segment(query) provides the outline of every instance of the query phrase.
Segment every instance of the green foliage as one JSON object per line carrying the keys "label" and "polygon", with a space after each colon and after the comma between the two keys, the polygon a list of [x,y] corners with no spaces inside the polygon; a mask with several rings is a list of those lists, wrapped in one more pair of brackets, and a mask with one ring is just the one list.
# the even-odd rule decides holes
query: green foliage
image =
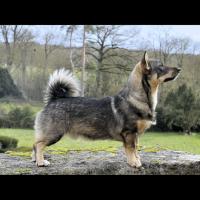
{"label": "green foliage", "polygon": [[12,110],[8,113],[8,117],[11,122],[13,129],[14,127],[19,128],[32,128],[33,126],[33,113],[31,111],[29,107],[26,107],[22,109],[20,108],[16,108],[13,110]]}
{"label": "green foliage", "polygon": [[8,150],[9,149],[16,148],[18,143],[18,140],[17,139],[4,136],[0,136],[0,152],[4,152]]}
{"label": "green foliage", "polygon": [[[158,115],[159,119],[158,121],[161,125],[166,124],[166,125],[169,131],[170,130],[181,131],[189,134],[192,128],[193,129],[198,126],[197,125],[198,120],[200,116],[198,109],[200,105],[198,99],[196,98],[192,89],[187,87],[185,83],[176,90],[169,93],[164,103],[163,108],[160,108],[159,111],[160,116]],[[165,125],[164,128],[166,128]]]}
{"label": "green foliage", "polygon": [[0,111],[1,113],[0,118],[0,127],[15,128],[32,128],[34,123],[34,114],[29,105],[24,107],[16,107],[11,110],[7,113],[2,109]]}

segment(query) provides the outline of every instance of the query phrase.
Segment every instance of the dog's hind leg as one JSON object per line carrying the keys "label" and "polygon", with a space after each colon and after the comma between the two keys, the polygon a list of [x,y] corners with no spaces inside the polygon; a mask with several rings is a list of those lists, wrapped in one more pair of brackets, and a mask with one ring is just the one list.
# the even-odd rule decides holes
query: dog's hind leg
{"label": "dog's hind leg", "polygon": [[39,167],[47,166],[51,163],[49,162],[46,160],[44,160],[44,158],[43,151],[46,146],[46,142],[41,141],[36,143],[35,144],[35,149],[36,149],[35,151],[36,163],[38,167]]}
{"label": "dog's hind leg", "polygon": [[50,165],[50,162],[46,160],[44,160],[44,156],[43,153],[45,147],[48,146],[49,146],[56,143],[57,142],[62,138],[63,134],[63,133],[57,134],[59,133],[55,134],[52,134],[48,133],[48,135],[44,135],[40,134],[38,138],[37,138],[35,143],[34,146],[34,152],[32,156],[36,158],[36,163],[38,167],[41,167]]}
{"label": "dog's hind leg", "polygon": [[33,145],[32,156],[31,154],[32,160],[32,162],[36,162],[36,150],[35,145]]}

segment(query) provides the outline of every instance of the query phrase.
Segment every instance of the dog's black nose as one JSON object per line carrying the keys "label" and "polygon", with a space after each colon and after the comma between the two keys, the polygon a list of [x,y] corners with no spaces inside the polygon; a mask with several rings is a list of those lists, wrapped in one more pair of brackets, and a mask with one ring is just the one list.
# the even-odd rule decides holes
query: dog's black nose
{"label": "dog's black nose", "polygon": [[181,68],[177,68],[177,71],[180,72],[181,70]]}

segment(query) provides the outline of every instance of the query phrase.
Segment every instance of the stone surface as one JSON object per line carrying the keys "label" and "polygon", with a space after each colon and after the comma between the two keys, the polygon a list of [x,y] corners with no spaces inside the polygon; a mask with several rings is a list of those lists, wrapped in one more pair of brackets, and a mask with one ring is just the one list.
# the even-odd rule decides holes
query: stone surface
{"label": "stone surface", "polygon": [[17,156],[11,156],[7,154],[0,154],[0,175],[22,174],[39,175],[37,174],[48,175],[46,174],[53,175],[57,174],[60,175],[116,175],[196,175],[200,175],[200,155],[194,155],[176,151],[163,151],[152,153],[154,152],[140,152],[141,159],[143,164],[143,167],[139,169],[135,169],[129,166],[126,162],[126,158],[123,151],[119,150],[116,154],[105,152],[70,152],[65,155],[55,155],[45,154],[45,158],[51,162],[51,165],[47,167],[37,168],[34,163],[31,162],[30,158],[21,157]]}

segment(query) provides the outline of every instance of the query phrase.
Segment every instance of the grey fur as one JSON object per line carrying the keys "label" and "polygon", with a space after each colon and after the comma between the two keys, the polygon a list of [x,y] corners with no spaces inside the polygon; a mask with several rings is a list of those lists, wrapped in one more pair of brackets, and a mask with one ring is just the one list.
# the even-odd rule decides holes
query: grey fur
{"label": "grey fur", "polygon": [[64,69],[61,69],[54,71],[54,73],[50,76],[47,88],[45,92],[44,99],[44,103],[47,104],[52,100],[57,98],[70,97],[70,96],[73,97],[79,96],[80,90],[80,88],[78,80],[68,71]]}
{"label": "grey fur", "polygon": [[[142,130],[138,130],[138,122],[142,121],[155,123],[155,111],[152,105],[153,105],[151,82],[152,77],[156,74],[157,77],[159,77],[160,64],[154,64],[160,62],[155,62],[152,64],[149,60],[148,64],[142,60],[135,67],[129,78],[126,86],[117,94],[115,96],[99,99],[84,97],[71,97],[73,93],[63,94],[65,91],[73,91],[78,88],[69,81],[64,86],[64,90],[59,90],[62,92],[57,96],[53,96],[55,88],[51,83],[51,89],[47,89],[48,93],[48,99],[47,103],[42,111],[38,113],[35,122],[36,140],[35,144],[42,142],[47,146],[57,142],[65,133],[75,138],[79,136],[90,139],[112,139],[122,141],[126,144],[128,143],[127,135],[136,135]],[[163,71],[161,77],[162,81],[168,78],[174,79],[177,75],[179,71],[177,68],[170,68],[162,65]],[[55,80],[52,84],[58,84]],[[148,69],[144,67],[148,65]]]}

